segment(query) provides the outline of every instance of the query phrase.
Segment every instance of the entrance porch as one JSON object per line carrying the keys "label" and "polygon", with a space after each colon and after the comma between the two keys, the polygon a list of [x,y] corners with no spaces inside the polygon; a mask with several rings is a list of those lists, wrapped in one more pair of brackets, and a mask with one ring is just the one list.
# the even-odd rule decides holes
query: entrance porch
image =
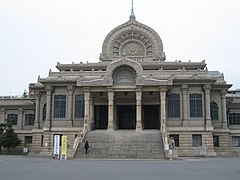
{"label": "entrance porch", "polygon": [[[85,113],[89,113],[88,117],[90,117],[88,121],[85,114],[85,124],[86,120],[90,126],[90,130],[105,129],[111,131],[121,129],[130,129],[134,130],[139,131],[146,129],[160,129],[162,123],[165,123],[165,97],[166,93],[152,92],[142,92],[137,90],[135,91],[125,91],[93,92],[89,93],[89,101],[87,104],[85,98],[85,105],[89,105],[89,111],[85,110]],[[163,93],[164,97],[161,96]]]}

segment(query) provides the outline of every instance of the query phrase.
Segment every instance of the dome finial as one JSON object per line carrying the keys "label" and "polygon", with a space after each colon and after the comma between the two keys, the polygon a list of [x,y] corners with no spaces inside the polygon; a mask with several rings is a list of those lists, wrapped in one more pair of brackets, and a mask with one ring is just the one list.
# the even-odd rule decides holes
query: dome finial
{"label": "dome finial", "polygon": [[133,0],[132,1],[132,7],[130,16],[130,20],[135,20],[136,18],[135,19],[134,9],[134,5]]}

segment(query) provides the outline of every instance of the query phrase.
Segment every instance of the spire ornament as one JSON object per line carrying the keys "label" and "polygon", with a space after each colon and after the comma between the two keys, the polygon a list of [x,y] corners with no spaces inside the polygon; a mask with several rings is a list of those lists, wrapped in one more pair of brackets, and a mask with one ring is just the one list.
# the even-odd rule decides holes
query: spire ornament
{"label": "spire ornament", "polygon": [[136,18],[134,12],[134,4],[133,0],[132,1],[132,5],[130,17],[130,20],[135,20]]}

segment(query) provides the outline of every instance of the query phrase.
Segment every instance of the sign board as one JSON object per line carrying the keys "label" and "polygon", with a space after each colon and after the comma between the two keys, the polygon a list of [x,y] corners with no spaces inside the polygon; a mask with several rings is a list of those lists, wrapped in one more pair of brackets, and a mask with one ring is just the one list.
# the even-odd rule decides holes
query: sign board
{"label": "sign board", "polygon": [[62,136],[61,141],[62,139],[61,143],[62,141],[61,147],[62,147],[61,151],[61,155],[64,156],[68,155],[67,154],[67,144],[68,144],[67,140],[67,136]]}
{"label": "sign board", "polygon": [[58,155],[59,154],[60,146],[60,135],[54,135],[54,155]]}
{"label": "sign board", "polygon": [[28,148],[23,148],[23,153],[28,153]]}

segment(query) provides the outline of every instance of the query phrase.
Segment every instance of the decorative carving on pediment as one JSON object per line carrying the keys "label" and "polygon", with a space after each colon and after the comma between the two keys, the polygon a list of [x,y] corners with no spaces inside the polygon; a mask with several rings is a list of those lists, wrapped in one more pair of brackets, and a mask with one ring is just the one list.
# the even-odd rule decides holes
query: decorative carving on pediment
{"label": "decorative carving on pediment", "polygon": [[125,43],[124,43],[121,48],[120,51],[120,53],[126,52],[126,55],[129,56],[145,56],[145,50],[144,46],[140,43],[136,41],[130,41]]}
{"label": "decorative carving on pediment", "polygon": [[125,52],[127,53],[127,56],[147,56],[152,55],[152,51],[153,46],[152,43],[147,36],[144,35],[137,32],[127,32],[123,33],[119,36],[116,39],[113,43],[113,52],[114,56],[121,56],[122,53]]}

